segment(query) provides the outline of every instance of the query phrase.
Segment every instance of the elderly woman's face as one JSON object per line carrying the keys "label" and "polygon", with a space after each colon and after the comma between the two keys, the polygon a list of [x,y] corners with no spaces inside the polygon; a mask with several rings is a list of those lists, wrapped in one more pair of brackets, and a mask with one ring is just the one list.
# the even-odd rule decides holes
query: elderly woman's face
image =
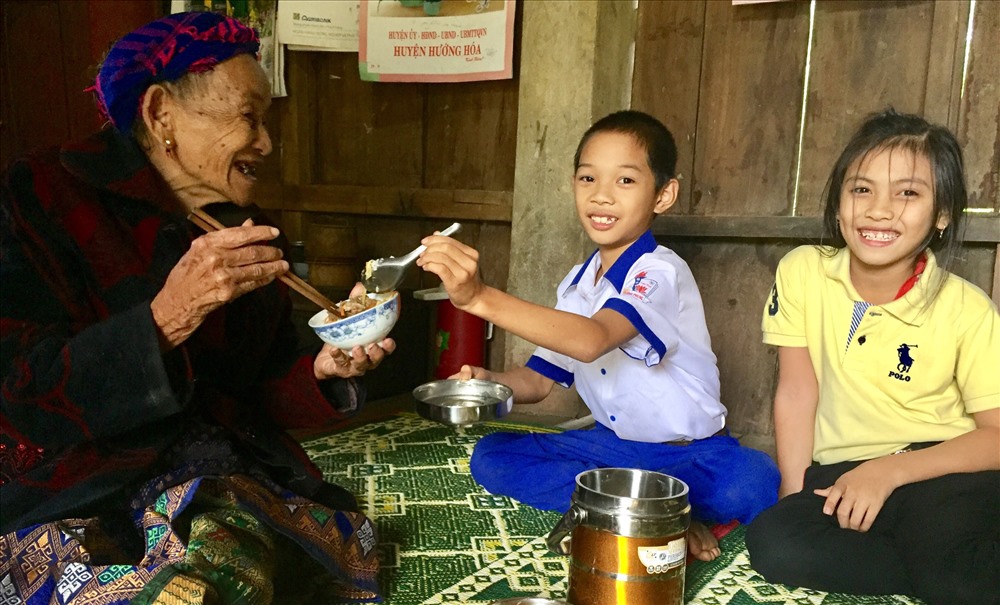
{"label": "elderly woman's face", "polygon": [[192,207],[227,200],[242,206],[250,203],[258,166],[273,148],[263,120],[271,101],[269,84],[263,70],[253,57],[244,53],[221,63],[211,71],[195,77],[205,78],[192,94],[176,100],[178,110],[173,125],[174,153],[183,176],[172,183],[177,194]]}

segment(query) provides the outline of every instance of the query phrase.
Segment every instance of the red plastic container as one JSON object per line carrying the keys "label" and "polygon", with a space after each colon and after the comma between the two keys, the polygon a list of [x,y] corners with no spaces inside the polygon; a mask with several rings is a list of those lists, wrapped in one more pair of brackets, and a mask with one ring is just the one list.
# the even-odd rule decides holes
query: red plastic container
{"label": "red plastic container", "polygon": [[485,322],[480,318],[456,308],[448,299],[437,302],[437,326],[435,338],[436,365],[433,376],[437,379],[444,379],[458,372],[462,365],[483,366],[485,357]]}
{"label": "red plastic container", "polygon": [[462,365],[484,366],[485,360],[486,322],[480,318],[458,309],[448,300],[447,295],[441,288],[421,290],[414,293],[415,298],[422,300],[436,301],[436,324],[433,343],[434,365],[433,378],[438,379],[445,379],[459,371]]}

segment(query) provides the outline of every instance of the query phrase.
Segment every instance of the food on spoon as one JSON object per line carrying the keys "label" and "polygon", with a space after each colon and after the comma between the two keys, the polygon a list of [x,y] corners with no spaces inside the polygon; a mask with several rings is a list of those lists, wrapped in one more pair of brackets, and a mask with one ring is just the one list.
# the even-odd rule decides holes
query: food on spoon
{"label": "food on spoon", "polygon": [[373,274],[377,260],[368,260],[365,265],[363,276],[364,279],[367,280],[371,278]]}

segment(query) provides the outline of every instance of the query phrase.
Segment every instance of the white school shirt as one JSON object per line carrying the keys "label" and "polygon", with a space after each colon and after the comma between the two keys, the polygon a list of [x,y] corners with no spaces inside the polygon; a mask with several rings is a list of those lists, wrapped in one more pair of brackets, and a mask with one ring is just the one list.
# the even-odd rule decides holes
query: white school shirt
{"label": "white school shirt", "polygon": [[601,257],[595,252],[584,264],[575,266],[558,287],[556,309],[590,317],[603,308],[609,308],[625,316],[640,333],[622,346],[588,364],[541,347],[537,348],[525,366],[568,388],[573,383],[598,423],[613,430],[622,439],[652,443],[705,438],[725,427],[726,408],[720,401],[719,374],[711,344],[699,291],[688,265],[671,250],[657,244],[651,232],[647,232],[627,249],[611,268],[595,283]]}

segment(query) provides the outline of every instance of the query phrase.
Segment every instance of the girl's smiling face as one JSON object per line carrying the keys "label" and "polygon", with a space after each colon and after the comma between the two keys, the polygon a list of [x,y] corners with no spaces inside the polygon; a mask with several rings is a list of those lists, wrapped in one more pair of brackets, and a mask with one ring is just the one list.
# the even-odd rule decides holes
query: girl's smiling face
{"label": "girl's smiling face", "polygon": [[579,164],[574,176],[574,193],[578,217],[587,234],[602,250],[602,266],[607,269],[626,248],[648,230],[654,217],[668,209],[676,199],[677,183],[673,180],[657,191],[655,177],[648,163],[647,153],[631,135],[612,131],[597,132],[589,139],[581,151]]}
{"label": "girl's smiling face", "polygon": [[838,221],[842,235],[852,255],[852,272],[862,271],[868,274],[877,273],[907,276],[912,273],[917,257],[926,247],[935,230],[944,229],[948,224],[948,216],[936,216],[934,210],[934,178],[931,163],[925,155],[903,148],[879,148],[855,161],[848,170],[841,188]]}
{"label": "girl's smiling face", "polygon": [[175,169],[176,178],[170,184],[188,207],[226,200],[242,205],[250,204],[258,166],[272,150],[271,142],[263,120],[271,101],[269,84],[261,67],[251,55],[243,54],[223,62],[207,73],[194,76],[205,79],[197,86],[197,94],[175,99],[176,118],[173,122]]}

